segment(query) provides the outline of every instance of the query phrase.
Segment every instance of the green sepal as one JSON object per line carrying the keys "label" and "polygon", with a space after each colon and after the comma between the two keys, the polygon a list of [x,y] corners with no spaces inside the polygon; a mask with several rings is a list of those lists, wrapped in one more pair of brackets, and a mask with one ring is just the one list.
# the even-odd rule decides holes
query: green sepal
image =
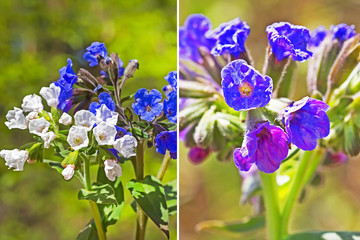
{"label": "green sepal", "polygon": [[61,163],[62,166],[67,166],[65,165],[71,164],[75,165],[77,161],[79,155],[79,151],[77,149],[76,151],[70,152]]}

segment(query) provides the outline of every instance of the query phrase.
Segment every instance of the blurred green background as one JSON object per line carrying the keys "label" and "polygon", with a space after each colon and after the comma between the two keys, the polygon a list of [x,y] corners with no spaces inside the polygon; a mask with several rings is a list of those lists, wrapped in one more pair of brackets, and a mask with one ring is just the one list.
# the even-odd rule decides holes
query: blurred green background
{"label": "blurred green background", "polygon": [[[131,59],[138,59],[140,66],[133,79],[127,81],[125,93],[130,93],[141,87],[161,89],[167,83],[164,79],[168,72],[176,70],[177,58],[176,39],[177,33],[176,0],[142,0],[122,1],[110,0],[106,1],[94,0],[90,1],[82,0],[0,0],[0,122],[0,149],[12,149],[32,140],[27,130],[8,130],[4,124],[6,112],[16,106],[20,106],[24,95],[36,93],[43,87],[58,79],[59,75],[58,70],[65,65],[68,57],[73,60],[75,72],[80,67],[89,68],[82,58],[85,48],[95,41],[104,42],[109,52],[117,52],[125,64]],[[83,228],[92,217],[87,201],[77,201],[77,193],[81,186],[75,178],[69,182],[64,181],[61,175],[44,164],[26,165],[24,172],[14,172],[5,168],[2,158],[0,164],[0,240],[75,239],[79,230]],[[134,239],[136,215],[127,204],[118,223],[109,227],[109,239]],[[146,174],[157,174],[163,156],[153,151],[146,155]],[[148,239],[165,239],[163,234],[151,221],[148,225],[147,235]],[[122,182],[127,182],[134,174],[131,164],[124,163]],[[173,161],[163,181],[167,182],[176,178],[176,161]],[[176,215],[170,219],[170,230],[172,238],[176,240]],[[125,190],[127,203],[132,202],[127,189]]]}
{"label": "blurred green background", "polygon": [[[275,22],[286,21],[294,24],[307,26],[311,31],[319,25],[323,25],[328,28],[332,24],[338,24],[343,22],[349,24],[355,24],[356,30],[360,33],[360,0],[294,0],[290,1],[276,0],[180,0],[180,26],[184,22],[187,16],[193,13],[202,13],[209,17],[212,22],[214,28],[223,22],[239,17],[250,26],[251,32],[246,43],[247,47],[254,59],[256,68],[261,70],[265,57],[265,49],[268,43],[265,27]],[[187,149],[180,145],[180,231],[180,239],[185,240],[225,240],[234,238],[214,233],[203,232],[197,233],[194,226],[199,222],[212,219],[228,220],[236,220],[248,215],[252,211],[249,205],[243,206],[239,205],[241,181],[238,171],[233,162],[225,163],[218,163],[212,155],[202,164],[195,166],[190,163],[187,158]],[[344,165],[335,168],[323,167],[321,170],[326,180],[318,187],[308,187],[305,202],[297,205],[291,227],[293,231],[306,230],[347,230],[360,231],[360,176],[357,171],[360,167],[360,159],[354,158]],[[306,92],[306,63],[302,63],[298,73],[296,93],[296,99],[300,99]],[[263,235],[242,237],[239,239],[265,239]]]}

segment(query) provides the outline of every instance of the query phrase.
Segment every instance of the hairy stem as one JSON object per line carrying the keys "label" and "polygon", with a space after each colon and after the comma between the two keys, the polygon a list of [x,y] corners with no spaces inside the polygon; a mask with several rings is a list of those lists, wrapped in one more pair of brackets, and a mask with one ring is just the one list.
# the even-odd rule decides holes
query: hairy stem
{"label": "hairy stem", "polygon": [[171,153],[167,152],[166,153],[164,156],[161,166],[157,175],[157,177],[161,182],[163,178],[170,162],[171,160],[170,154]]}

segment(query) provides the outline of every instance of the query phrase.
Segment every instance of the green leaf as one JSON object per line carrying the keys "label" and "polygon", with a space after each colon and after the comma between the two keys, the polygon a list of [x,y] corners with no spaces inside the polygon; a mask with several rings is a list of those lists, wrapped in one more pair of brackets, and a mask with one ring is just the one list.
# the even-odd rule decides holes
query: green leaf
{"label": "green leaf", "polygon": [[48,165],[49,163],[50,167],[54,169],[61,174],[63,170],[64,169],[60,163],[49,162]]}
{"label": "green leaf", "polygon": [[143,210],[150,218],[166,235],[169,239],[169,235],[168,222],[169,214],[166,201],[165,192],[164,188],[158,179],[153,176],[147,176],[142,180],[132,180],[128,182],[126,186],[130,191],[135,200],[140,206]]}
{"label": "green leaf", "polygon": [[310,240],[355,240],[360,239],[360,232],[341,232],[328,231],[324,232],[310,232],[298,233],[290,235],[286,240],[305,240],[303,239]]}
{"label": "green leaf", "polygon": [[127,107],[124,112],[126,117],[129,122],[132,122],[133,120],[133,114],[132,110],[128,107]]}
{"label": "green leaf", "polygon": [[108,184],[103,184],[96,182],[92,184],[92,189],[90,190],[85,189],[81,189],[78,194],[78,199],[81,200],[91,200],[97,203],[98,204],[118,204],[116,199],[114,190],[112,186]]}
{"label": "green leaf", "polygon": [[98,240],[98,236],[95,224],[93,218],[79,233],[76,239],[77,240]]}
{"label": "green leaf", "polygon": [[149,138],[149,134],[145,132],[144,132],[140,129],[136,127],[134,127],[133,129],[132,127],[132,132],[133,134],[143,138]]}
{"label": "green leaf", "polygon": [[164,185],[164,189],[166,198],[166,201],[169,213],[169,216],[175,215],[177,212],[177,180],[175,180],[173,181],[168,183]]}
{"label": "green leaf", "polygon": [[77,149],[76,151],[70,152],[64,159],[61,163],[64,167],[65,166],[69,164],[74,164],[74,166],[76,162],[78,157],[79,152]]}
{"label": "green leaf", "polygon": [[209,146],[213,137],[214,124],[214,120],[212,116],[213,115],[216,108],[213,104],[207,112],[205,112],[198,124],[196,128],[193,136],[194,140],[197,145],[205,148]]}

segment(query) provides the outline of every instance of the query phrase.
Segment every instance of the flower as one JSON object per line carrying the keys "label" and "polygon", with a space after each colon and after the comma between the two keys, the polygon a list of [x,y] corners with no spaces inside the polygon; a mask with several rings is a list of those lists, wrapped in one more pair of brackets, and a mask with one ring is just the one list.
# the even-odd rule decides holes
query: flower
{"label": "flower", "polygon": [[271,78],[267,76],[263,76],[256,70],[252,67],[247,64],[245,60],[236,60],[231,62],[224,67],[221,72],[222,82],[222,86],[226,103],[236,111],[245,110],[261,107],[264,107],[270,101],[273,87]]}
{"label": "flower", "polygon": [[350,26],[344,23],[343,23],[336,25],[332,25],[330,28],[331,33],[333,37],[333,39],[337,39],[342,43],[346,40],[356,35],[355,27],[354,25],[350,25]]}
{"label": "flower", "polygon": [[116,129],[114,125],[111,125],[105,122],[102,122],[96,126],[93,130],[94,135],[99,145],[111,145],[114,143],[115,139],[115,137],[117,133]]}
{"label": "flower", "polygon": [[49,132],[48,132],[44,134],[41,135],[41,137],[44,142],[44,148],[48,148],[50,147],[50,143],[57,137],[55,133],[51,131]]}
{"label": "flower", "polygon": [[88,146],[89,142],[88,136],[87,134],[88,130],[86,127],[78,126],[72,126],[69,131],[67,141],[71,147],[75,150],[79,150],[80,149]]}
{"label": "flower", "polygon": [[105,104],[101,104],[100,107],[101,108],[96,109],[96,124],[100,124],[101,122],[105,122],[112,125],[116,125],[118,120],[118,113],[110,110],[108,108]]}
{"label": "flower", "polygon": [[308,44],[308,46],[312,46],[317,47],[320,45],[328,34],[328,31],[324,26],[320,26],[311,32],[311,38]]}
{"label": "flower", "polygon": [[208,36],[207,34],[212,27],[210,20],[205,16],[201,14],[191,14],[186,20],[183,27],[179,27],[179,50],[180,58],[185,59],[189,59],[199,63],[203,61],[201,57],[199,52],[199,48],[202,47],[206,49],[211,50],[215,44],[216,40]]}
{"label": "flower", "polygon": [[266,28],[266,32],[268,33],[268,39],[273,53],[278,61],[280,61],[289,56],[291,56],[294,61],[304,61],[311,57],[313,53],[306,49],[307,45],[310,40],[310,34],[308,29],[302,26],[293,25],[284,21],[279,23],[274,23]]}
{"label": "flower", "polygon": [[329,135],[330,128],[330,124],[328,116],[325,112],[329,109],[329,106],[325,103],[319,100],[313,99],[308,97],[304,97],[304,98],[291,104],[285,108],[283,116],[283,122],[285,125],[287,134],[288,134],[290,142],[297,146],[299,148],[303,150],[314,150],[317,144],[317,139],[323,138]]}
{"label": "flower", "polygon": [[120,165],[118,164],[116,160],[108,159],[109,160],[105,160],[104,165],[105,165],[104,170],[107,178],[111,181],[115,181],[116,179],[116,177],[121,177],[122,175],[122,169]]}
{"label": "flower", "polygon": [[219,56],[227,52],[231,54],[236,57],[239,57],[240,53],[245,51],[245,43],[250,32],[250,28],[247,23],[242,21],[238,17],[228,22],[222,24],[217,28],[213,30],[210,34],[211,37],[217,39],[216,44],[211,51],[212,55]]}
{"label": "flower", "polygon": [[96,109],[100,108],[101,104],[105,104],[109,110],[114,111],[115,111],[115,104],[110,94],[106,92],[103,92],[99,94],[99,103],[96,102],[92,102],[89,107],[89,111],[90,111],[95,114],[96,114]]}
{"label": "flower", "polygon": [[72,123],[72,118],[68,113],[64,112],[63,113],[60,118],[59,121],[60,124],[67,125],[71,125]]}
{"label": "flower", "polygon": [[134,151],[134,149],[137,145],[137,141],[134,137],[129,135],[126,135],[116,140],[113,146],[120,154],[126,158],[129,158],[133,156],[136,156],[136,154]]}
{"label": "flower", "polygon": [[188,159],[194,164],[198,164],[204,161],[205,158],[209,155],[210,151],[210,149],[206,149],[201,147],[196,147],[198,146],[191,148],[189,152],[188,153]]}
{"label": "flower", "polygon": [[34,111],[32,112],[31,112],[26,116],[26,120],[29,121],[33,120],[34,119],[38,118],[39,114],[38,112]]}
{"label": "flower", "polygon": [[94,114],[87,110],[81,110],[75,113],[77,114],[74,115],[75,123],[76,126],[81,126],[86,128],[88,132],[89,131],[90,131],[94,125],[96,121],[96,118]]}
{"label": "flower", "polygon": [[88,63],[89,61],[89,66],[92,67],[98,65],[98,57],[100,57],[105,58],[107,55],[108,54],[105,46],[104,43],[97,42],[93,42],[90,46],[86,48],[86,52],[84,53],[83,57]]}
{"label": "flower", "polygon": [[28,95],[23,98],[22,109],[26,112],[31,112],[33,111],[40,112],[44,109],[43,108],[41,97],[35,94],[31,94],[33,95]]}
{"label": "flower", "polygon": [[23,113],[23,110],[22,110],[18,108],[14,107],[14,110],[11,110],[7,112],[6,119],[9,120],[5,122],[5,125],[10,129],[15,129],[13,128],[22,129],[27,129],[28,122]]}
{"label": "flower", "polygon": [[[171,71],[173,72],[169,72],[168,74],[165,78],[165,80],[170,84],[162,89],[166,92],[170,93],[172,91],[177,91],[177,72],[175,71]],[[169,90],[170,91],[165,91],[165,90]]]}
{"label": "flower", "polygon": [[29,123],[29,132],[36,135],[41,136],[47,132],[49,128],[50,124],[49,122],[45,120],[46,119],[42,117],[42,118],[31,120]]}
{"label": "flower", "polygon": [[46,100],[49,107],[57,107],[59,103],[59,97],[61,90],[61,88],[53,83],[51,83],[49,87],[42,87],[42,89],[40,91],[40,95]]}
{"label": "flower", "polygon": [[177,132],[175,131],[163,131],[156,136],[155,141],[156,151],[161,154],[165,155],[166,151],[167,150],[168,150],[172,159],[176,159],[177,157]]}
{"label": "flower", "polygon": [[60,87],[61,91],[59,97],[59,101],[58,108],[66,112],[69,111],[72,106],[72,102],[70,99],[73,95],[73,86],[77,81],[77,77],[75,73],[72,68],[72,63],[71,58],[67,59],[67,66],[62,67],[59,71],[60,75],[60,77],[58,81],[54,83],[55,85]]}
{"label": "flower", "polygon": [[65,180],[67,180],[67,181],[71,179],[73,176],[75,172],[75,165],[71,164],[68,164],[64,169],[62,172],[62,174]]}
{"label": "flower", "polygon": [[127,130],[121,127],[115,126],[117,133],[115,137],[115,141],[116,140],[126,135],[127,135],[131,136],[131,133],[127,132]]}
{"label": "flower", "polygon": [[169,99],[164,100],[164,112],[167,116],[168,120],[173,123],[176,123],[177,121],[177,93],[173,91],[169,93],[168,98]]}
{"label": "flower", "polygon": [[152,89],[148,94],[148,92],[145,88],[141,88],[136,92],[134,97],[136,102],[133,103],[132,106],[133,109],[136,114],[141,116],[141,119],[148,121],[152,121],[155,117],[160,115],[163,109],[163,104],[159,102],[161,101],[162,97],[161,93],[157,90],[156,89]]}
{"label": "flower", "polygon": [[0,151],[0,156],[5,159],[5,165],[9,167],[9,169],[14,167],[14,171],[23,171],[23,169],[25,162],[28,158],[29,154],[28,151],[22,150],[15,149],[11,150],[4,150]]}
{"label": "flower", "polygon": [[233,156],[235,164],[240,171],[248,171],[253,164],[255,163],[260,171],[267,173],[271,173],[275,171],[280,167],[281,161],[287,157],[288,151],[288,137],[281,128],[273,125],[271,125],[268,121],[263,123],[257,123],[255,128],[249,131],[245,136],[242,147],[235,149]]}

